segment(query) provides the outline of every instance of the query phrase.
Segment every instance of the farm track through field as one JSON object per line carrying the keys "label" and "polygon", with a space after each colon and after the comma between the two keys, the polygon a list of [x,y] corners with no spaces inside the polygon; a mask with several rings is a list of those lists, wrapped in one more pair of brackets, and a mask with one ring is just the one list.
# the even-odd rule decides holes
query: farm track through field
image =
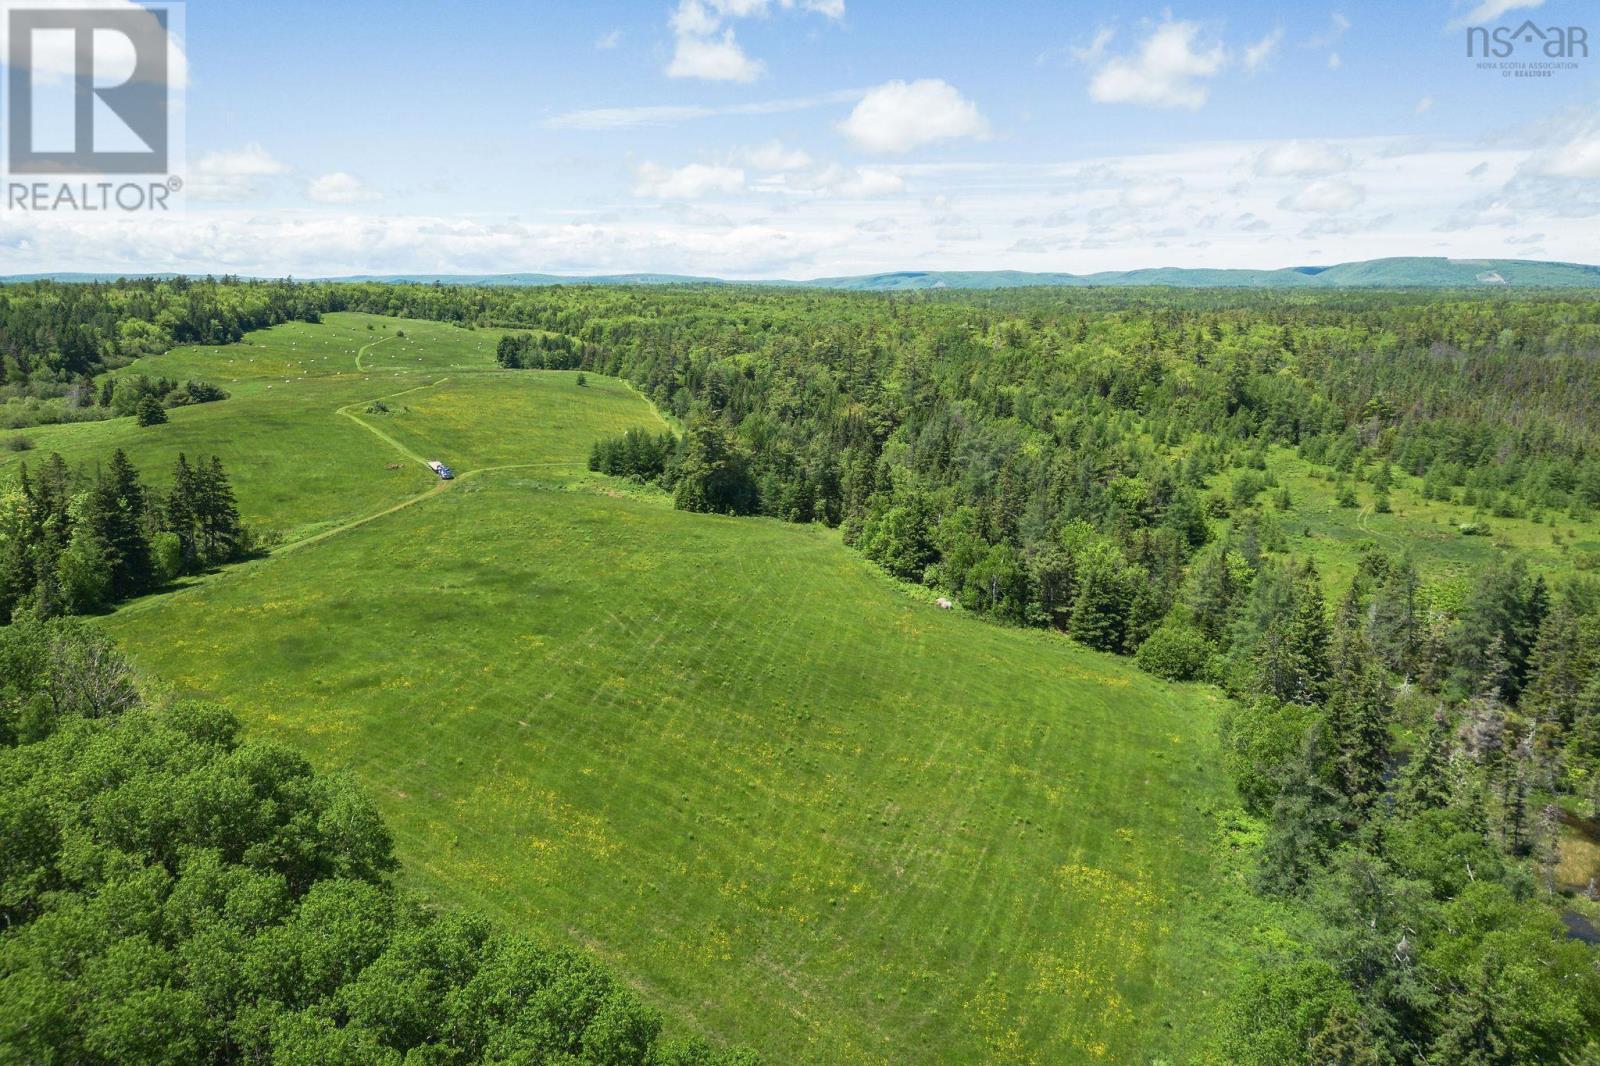
{"label": "farm track through field", "polygon": [[[330,528],[273,547],[263,556],[212,575],[213,579],[295,551],[356,529],[449,491],[457,483],[490,473],[572,465],[569,461],[555,460],[528,463],[487,466],[461,472],[452,480],[440,480],[428,489],[389,506]],[[404,457],[431,471],[425,459],[387,433],[365,421],[352,412],[353,408],[437,387],[450,379],[446,376],[424,385],[344,405],[336,409],[336,414],[345,417],[373,434]],[[172,596],[209,584],[211,580],[200,580],[180,587],[154,593],[122,607],[118,613],[138,613]],[[373,346],[369,344],[362,352]]]}
{"label": "farm track through field", "polygon": [[356,355],[356,367],[357,371],[364,371],[365,369],[362,364],[362,357],[375,346],[393,338],[391,337],[385,337],[380,339],[370,342],[359,349]]}

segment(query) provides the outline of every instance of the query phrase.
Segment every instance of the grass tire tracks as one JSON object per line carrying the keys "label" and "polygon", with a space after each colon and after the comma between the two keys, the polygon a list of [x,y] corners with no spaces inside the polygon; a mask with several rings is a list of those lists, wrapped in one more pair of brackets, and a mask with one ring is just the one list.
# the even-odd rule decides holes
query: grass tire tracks
{"label": "grass tire tracks", "polygon": [[424,385],[365,400],[359,400],[336,409],[337,414],[347,418],[376,436],[405,457],[422,466],[427,467],[427,460],[402,444],[389,434],[352,413],[352,409],[365,404],[369,405],[381,401],[437,387],[450,380],[449,375]]}
{"label": "grass tire tracks", "polygon": [[393,338],[391,337],[384,337],[373,341],[363,346],[357,351],[355,363],[357,371],[365,372],[365,369],[362,364],[362,360],[365,354],[373,348],[382,343]]}
{"label": "grass tire tracks", "polygon": [[[208,575],[213,578],[252,568],[256,565],[353,530],[447,492],[458,482],[470,480],[484,474],[504,471],[569,466],[569,461],[558,460],[516,464],[501,464],[464,471],[451,480],[440,480],[429,488],[387,507],[340,524],[272,547],[263,554]],[[446,376],[428,384],[371,399],[356,401],[336,409],[336,413],[344,416],[371,432],[409,459],[425,467],[427,462],[388,434],[364,421],[350,411],[354,407],[435,387],[449,380]],[[202,578],[175,588],[154,592],[122,606],[115,612],[135,614],[176,595],[211,584],[210,580]]]}

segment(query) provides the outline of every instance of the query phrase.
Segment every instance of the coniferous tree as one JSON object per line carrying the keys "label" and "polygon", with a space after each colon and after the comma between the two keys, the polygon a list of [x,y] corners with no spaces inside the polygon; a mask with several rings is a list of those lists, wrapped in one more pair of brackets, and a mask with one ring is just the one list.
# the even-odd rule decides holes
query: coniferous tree
{"label": "coniferous tree", "polygon": [[209,463],[195,468],[196,502],[194,510],[197,518],[198,538],[201,559],[205,565],[216,565],[237,559],[245,546],[245,534],[230,483],[219,458],[213,456]]}
{"label": "coniferous tree", "polygon": [[1076,578],[1077,591],[1068,622],[1067,632],[1072,638],[1089,647],[1104,651],[1119,651],[1123,648],[1132,596],[1127,563],[1115,546],[1102,542],[1092,546],[1079,557]]}
{"label": "coniferous tree", "polygon": [[1433,715],[1419,745],[1401,776],[1396,795],[1397,806],[1408,817],[1429,810],[1443,809],[1449,805],[1452,792],[1450,773],[1450,735],[1446,716],[1441,711]]}
{"label": "coniferous tree", "polygon": [[1531,676],[1521,704],[1527,712],[1559,725],[1564,730],[1572,727],[1579,697],[1591,668],[1578,617],[1566,601],[1561,601],[1545,617],[1531,655]]}
{"label": "coniferous tree", "polygon": [[146,428],[164,424],[170,420],[161,401],[156,395],[148,394],[139,399],[136,411],[136,418],[139,426]]}
{"label": "coniferous tree", "polygon": [[1295,614],[1290,627],[1289,637],[1302,671],[1302,702],[1317,702],[1325,696],[1330,672],[1329,652],[1330,632],[1325,600],[1316,567],[1308,561],[1303,567],[1296,586]]}
{"label": "coniferous tree", "polygon": [[1325,768],[1328,761],[1327,743],[1319,728],[1313,727],[1307,734],[1300,753],[1282,770],[1263,848],[1258,878],[1263,888],[1278,893],[1298,890],[1325,862],[1344,832],[1347,818],[1343,798],[1327,779]]}
{"label": "coniferous tree", "polygon": [[1409,559],[1403,559],[1391,568],[1372,598],[1367,633],[1374,650],[1391,670],[1408,674],[1416,672],[1420,637],[1417,601],[1420,582],[1415,568]]}
{"label": "coniferous tree", "polygon": [[1327,709],[1337,784],[1353,813],[1362,814],[1370,810],[1383,792],[1383,778],[1388,756],[1389,693],[1387,683],[1373,661],[1371,650],[1353,623],[1341,630],[1336,643],[1334,676],[1331,683]]}
{"label": "coniferous tree", "polygon": [[146,534],[147,497],[137,473],[122,450],[118,449],[93,488],[81,517],[104,550],[110,571],[110,593],[118,599],[144,591],[151,583],[153,571],[149,540]]}
{"label": "coniferous tree", "polygon": [[201,553],[198,531],[199,523],[198,511],[202,506],[200,495],[200,478],[180,451],[173,470],[172,486],[166,501],[164,520],[165,529],[177,537],[183,573],[193,572],[199,562]]}

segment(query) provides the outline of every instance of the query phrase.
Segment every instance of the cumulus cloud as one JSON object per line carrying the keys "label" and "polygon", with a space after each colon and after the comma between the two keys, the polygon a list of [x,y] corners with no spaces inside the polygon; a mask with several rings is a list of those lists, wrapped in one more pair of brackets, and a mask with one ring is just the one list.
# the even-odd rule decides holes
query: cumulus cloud
{"label": "cumulus cloud", "polygon": [[1222,70],[1227,60],[1227,51],[1220,42],[1201,43],[1201,25],[1188,21],[1174,21],[1169,18],[1154,28],[1134,54],[1109,58],[1092,76],[1089,89],[1091,98],[1104,103],[1126,103],[1155,107],[1200,108],[1206,102],[1208,90],[1204,82]]}
{"label": "cumulus cloud", "polygon": [[269,179],[287,173],[288,168],[273,157],[261,145],[253,143],[238,149],[209,152],[191,167],[187,187],[188,196],[193,200],[218,203],[241,202],[258,198],[265,192]]}
{"label": "cumulus cloud", "polygon": [[1366,193],[1362,187],[1344,179],[1325,179],[1312,182],[1278,202],[1281,208],[1309,213],[1330,214],[1352,210],[1365,201]]}
{"label": "cumulus cloud", "polygon": [[306,198],[317,203],[335,205],[348,205],[382,200],[382,193],[348,172],[338,171],[319,176],[308,183],[305,192]]}
{"label": "cumulus cloud", "polygon": [[709,37],[679,36],[674,55],[666,71],[669,77],[722,81],[750,82],[755,80],[765,70],[762,63],[749,57],[735,39],[732,28],[724,31],[720,38]]}
{"label": "cumulus cloud", "polygon": [[674,54],[666,70],[669,77],[719,81],[750,82],[764,72],[764,64],[746,53],[736,38],[731,22],[739,19],[766,16],[773,10],[797,10],[819,14],[832,19],[843,18],[845,0],[680,0],[669,21],[675,36]]}
{"label": "cumulus cloud", "polygon": [[731,194],[744,191],[746,183],[744,170],[733,167],[695,163],[672,169],[653,163],[645,163],[639,169],[634,194],[639,197],[672,200],[692,200],[715,194]]}
{"label": "cumulus cloud", "polygon": [[1254,167],[1256,174],[1271,177],[1320,177],[1338,173],[1350,168],[1352,161],[1348,149],[1323,143],[1293,140],[1272,145],[1257,156]]}
{"label": "cumulus cloud", "polygon": [[902,154],[921,146],[942,141],[986,136],[988,132],[988,123],[974,104],[947,82],[937,79],[924,79],[911,82],[891,81],[869,91],[838,128],[861,150],[876,154]]}

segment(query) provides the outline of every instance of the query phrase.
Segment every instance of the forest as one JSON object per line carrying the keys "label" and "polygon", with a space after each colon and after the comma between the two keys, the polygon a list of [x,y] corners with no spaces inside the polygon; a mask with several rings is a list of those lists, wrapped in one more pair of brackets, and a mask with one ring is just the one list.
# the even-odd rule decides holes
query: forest
{"label": "forest", "polygon": [[[0,296],[4,414],[13,424],[158,414],[173,393],[220,399],[205,383],[105,387],[103,373],[176,343],[225,343],[263,326],[347,309],[506,330],[495,353],[505,372],[554,368],[622,377],[654,402],[676,431],[625,434],[594,445],[590,470],[658,487],[682,510],[826,525],[890,579],[940,594],[993,624],[1051,630],[1173,682],[1214,685],[1230,698],[1221,740],[1241,805],[1230,845],[1259,913],[1287,933],[1252,942],[1217,1029],[1217,1060],[1244,1063],[1600,1063],[1600,972],[1594,947],[1567,935],[1560,912],[1597,888],[1556,884],[1563,828],[1600,819],[1600,547],[1575,535],[1600,511],[1600,299],[1581,293],[1032,290],[881,295],[729,288],[478,289],[412,285],[220,281],[9,286]],[[25,1026],[36,1010],[84,1010],[62,981],[61,944],[110,924],[101,901],[123,891],[147,927],[106,933],[74,958],[74,982],[171,967],[184,951],[264,951],[259,986],[186,987],[164,1014],[215,1055],[246,1057],[276,1041],[370,1041],[395,1054],[454,1035],[401,1031],[399,988],[440,997],[418,1016],[463,1034],[446,1061],[513,1061],[496,1041],[543,1030],[520,1015],[544,993],[503,991],[510,970],[572,975],[574,1003],[603,1004],[620,995],[580,964],[460,918],[414,914],[384,886],[385,850],[365,811],[292,766],[250,789],[291,788],[327,839],[251,818],[270,845],[140,823],[107,841],[84,760],[107,760],[144,797],[164,773],[201,780],[283,760],[239,741],[213,710],[99,705],[48,691],[46,662],[115,657],[51,618],[94,611],[249,550],[219,464],[181,462],[170,498],[150,499],[124,456],[92,475],[49,460],[6,493],[0,540],[10,704],[2,814],[21,819],[58,786],[79,798],[26,821],[38,839],[3,877],[7,914],[0,978],[39,1006],[5,1023]],[[1430,569],[1408,543],[1363,543],[1353,573],[1335,577],[1301,513],[1308,488],[1360,515],[1389,513],[1401,482],[1472,517],[1443,536],[1490,539],[1507,519],[1539,526],[1563,549],[1554,568],[1506,544],[1462,580]],[[112,1062],[136,1033],[123,1014],[65,1024],[91,1041],[38,1056]],[[302,922],[382,927],[367,956],[308,960]],[[580,1061],[647,1061],[656,1030],[626,1005],[593,1009],[634,1050]],[[468,959],[441,981],[409,979],[419,960]],[[570,1055],[601,1022],[581,1013],[562,1032]],[[1315,474],[1292,492],[1284,471],[1292,459]]]}

